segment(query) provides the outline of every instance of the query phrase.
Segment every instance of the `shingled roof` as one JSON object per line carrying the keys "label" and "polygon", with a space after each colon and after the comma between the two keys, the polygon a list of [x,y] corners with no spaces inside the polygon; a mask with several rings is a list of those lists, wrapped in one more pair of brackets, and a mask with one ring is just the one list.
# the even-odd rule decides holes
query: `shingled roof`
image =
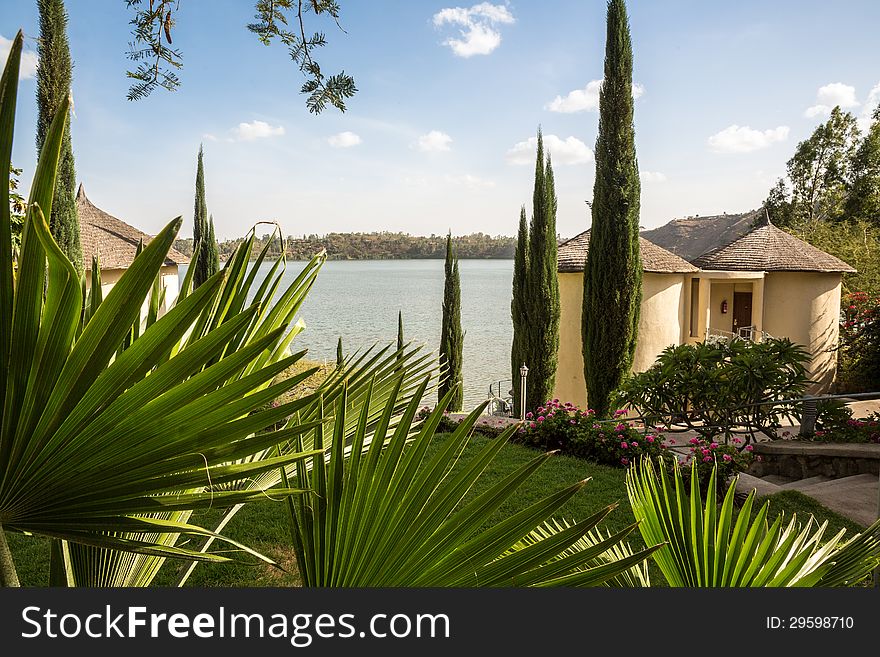
{"label": "shingled roof", "polygon": [[[143,240],[145,246],[153,237],[100,210],[87,197],[82,183],[76,197],[83,257],[86,267],[90,266],[92,255],[98,255],[101,269],[127,269],[133,262],[139,242]],[[171,266],[188,262],[188,258],[172,247],[167,255],[164,265]]]}
{"label": "shingled roof", "polygon": [[[697,268],[680,257],[640,236],[640,252],[642,267],[645,272],[664,273],[683,273],[698,272]],[[585,266],[590,238],[590,229],[561,244],[558,248],[558,271],[563,273],[570,272],[582,272]]]}
{"label": "shingled roof", "polygon": [[843,261],[805,242],[773,225],[765,214],[763,221],[745,235],[728,244],[711,250],[691,261],[703,270],[825,272],[834,273],[855,273],[855,269]]}

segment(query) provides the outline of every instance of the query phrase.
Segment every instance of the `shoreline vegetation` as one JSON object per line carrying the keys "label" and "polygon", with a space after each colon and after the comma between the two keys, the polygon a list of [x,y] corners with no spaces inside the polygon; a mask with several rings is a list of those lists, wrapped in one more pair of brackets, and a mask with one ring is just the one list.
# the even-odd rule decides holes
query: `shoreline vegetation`
{"label": "shoreline vegetation", "polygon": [[[308,260],[322,249],[326,249],[328,258],[334,260],[445,259],[446,235],[423,236],[383,231],[366,233],[330,233],[323,235],[288,236],[286,242],[286,256],[292,260]],[[456,251],[459,259],[513,259],[515,237],[499,235],[493,236],[479,232],[455,237]],[[219,242],[220,259],[225,260],[233,253],[243,239],[239,238]],[[193,250],[193,238],[176,239],[173,247],[190,258]],[[268,233],[256,238],[252,259],[260,252],[267,242],[273,241],[273,236]],[[274,244],[270,244],[267,257],[272,258],[280,256],[281,244],[274,238]]]}

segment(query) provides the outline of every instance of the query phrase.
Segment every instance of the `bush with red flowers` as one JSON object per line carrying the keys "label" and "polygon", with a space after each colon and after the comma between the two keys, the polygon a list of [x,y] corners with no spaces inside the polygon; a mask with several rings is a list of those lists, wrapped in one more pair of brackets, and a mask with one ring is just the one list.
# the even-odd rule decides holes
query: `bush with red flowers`
{"label": "bush with red flowers", "polygon": [[840,329],[839,372],[840,387],[846,392],[874,391],[880,389],[880,296],[868,294],[864,292],[854,292],[844,298]]}
{"label": "bush with red flowers", "polygon": [[663,436],[658,434],[644,434],[623,419],[624,411],[618,411],[613,421],[598,421],[592,409],[583,410],[570,403],[561,403],[557,398],[526,414],[525,423],[513,439],[522,444],[546,450],[559,450],[565,454],[613,466],[626,467],[644,454],[653,458],[663,453],[666,449]]}

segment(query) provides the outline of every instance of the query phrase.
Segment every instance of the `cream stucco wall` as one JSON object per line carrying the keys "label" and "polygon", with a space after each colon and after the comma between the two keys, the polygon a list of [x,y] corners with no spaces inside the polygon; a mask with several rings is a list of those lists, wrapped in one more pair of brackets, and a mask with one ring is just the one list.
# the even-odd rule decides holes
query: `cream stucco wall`
{"label": "cream stucco wall", "polygon": [[[166,266],[161,267],[161,280],[166,290],[164,303],[160,310],[160,316],[169,309],[177,298],[179,291],[179,277],[177,265]],[[124,269],[101,269],[102,294],[105,298],[114,285],[117,283],[126,270]],[[146,317],[147,299],[142,315]]]}
{"label": "cream stucco wall", "polygon": [[[658,354],[667,346],[681,344],[685,328],[685,295],[684,290],[685,276],[681,274],[666,274],[644,273],[642,285],[642,304],[639,331],[639,338],[633,364],[633,371],[643,371],[653,364]],[[583,292],[583,273],[558,273],[560,297],[560,327],[558,361],[554,397],[583,406],[586,402],[586,386],[583,371],[581,328],[581,312]]]}
{"label": "cream stucco wall", "polygon": [[810,366],[810,378],[817,382],[810,392],[826,392],[830,388],[835,376],[837,360],[835,349],[838,341],[841,288],[841,275],[836,273],[796,272],[771,272],[766,275],[764,289],[764,331],[775,337],[785,337],[803,346],[813,354]]}

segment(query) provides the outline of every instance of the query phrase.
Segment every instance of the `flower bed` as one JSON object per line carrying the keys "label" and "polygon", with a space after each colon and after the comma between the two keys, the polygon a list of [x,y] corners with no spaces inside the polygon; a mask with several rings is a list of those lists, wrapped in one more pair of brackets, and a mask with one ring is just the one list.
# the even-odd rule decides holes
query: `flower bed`
{"label": "flower bed", "polygon": [[526,415],[526,423],[515,436],[515,440],[522,444],[546,450],[559,450],[564,453],[603,464],[625,467],[644,455],[655,457],[666,452],[663,435],[649,433],[645,435],[630,423],[622,420],[625,411],[617,411],[614,421],[598,421],[592,409],[582,410],[570,403],[562,403],[554,399]]}

